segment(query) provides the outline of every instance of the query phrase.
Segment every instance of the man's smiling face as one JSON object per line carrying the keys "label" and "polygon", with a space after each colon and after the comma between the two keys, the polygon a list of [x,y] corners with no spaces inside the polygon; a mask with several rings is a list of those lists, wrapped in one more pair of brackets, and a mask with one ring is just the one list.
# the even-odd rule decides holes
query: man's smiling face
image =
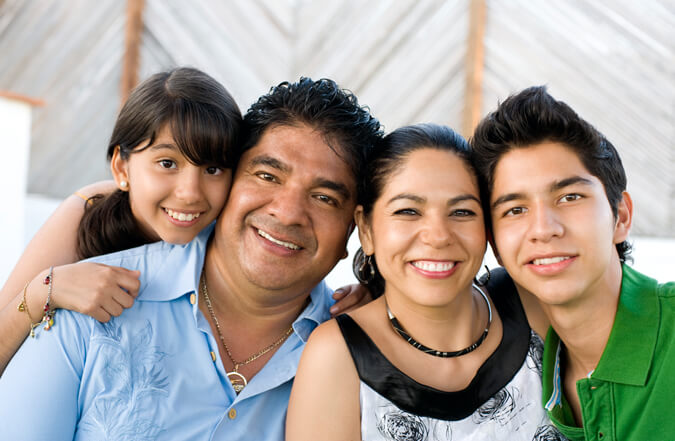
{"label": "man's smiling face", "polygon": [[356,196],[356,181],[348,165],[326,142],[323,134],[306,125],[274,125],[265,131],[257,144],[242,155],[234,177],[232,189],[226,206],[218,222],[216,234],[223,238],[225,267],[231,276],[260,288],[271,290],[291,290],[298,294],[308,292],[331,270],[344,253],[352,222]]}

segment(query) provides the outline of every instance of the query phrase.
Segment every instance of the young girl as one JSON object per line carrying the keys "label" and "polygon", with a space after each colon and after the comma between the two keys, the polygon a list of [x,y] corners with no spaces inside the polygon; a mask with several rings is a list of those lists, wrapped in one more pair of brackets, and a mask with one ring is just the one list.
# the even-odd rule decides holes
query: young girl
{"label": "young girl", "polygon": [[486,439],[531,440],[558,439],[540,404],[541,396],[541,340],[531,331],[516,292],[487,293],[494,284],[478,285],[474,281],[487,246],[479,190],[467,142],[447,127],[420,124],[399,129],[386,136],[368,163],[368,182],[364,182],[355,216],[363,249],[355,261],[355,273],[380,297],[366,306],[325,323],[312,333],[301,359],[290,399],[286,432],[288,440],[415,440]]}
{"label": "young girl", "polygon": [[[106,153],[110,161],[114,182],[102,182],[84,188],[65,200],[30,242],[0,293],[0,336],[0,373],[28,334],[40,332],[37,324],[46,316],[44,327],[48,328],[52,309],[66,308],[82,312],[104,322],[131,306],[139,287],[139,272],[91,263],[73,263],[80,259],[133,247],[160,240],[186,244],[202,229],[213,221],[222,209],[229,191],[235,148],[241,125],[241,114],[233,98],[216,80],[195,68],[180,68],[153,75],[134,90],[120,112]],[[37,273],[52,264],[55,268]]]}

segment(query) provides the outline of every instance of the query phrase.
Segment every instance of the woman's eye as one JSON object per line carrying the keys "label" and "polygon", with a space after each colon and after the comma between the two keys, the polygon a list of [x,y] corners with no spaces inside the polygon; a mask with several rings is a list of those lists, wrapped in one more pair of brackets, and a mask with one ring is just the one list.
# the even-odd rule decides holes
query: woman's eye
{"label": "woman's eye", "polygon": [[462,209],[457,209],[459,210],[454,210],[451,215],[453,216],[460,217],[469,217],[477,215],[474,211],[470,210]]}
{"label": "woman's eye", "polygon": [[206,167],[206,173],[210,175],[219,175],[223,173],[223,169],[219,167],[213,166],[209,167]]}
{"label": "woman's eye", "polygon": [[397,215],[413,216],[419,214],[416,209],[406,208],[404,209],[400,209],[395,211],[394,214]]}
{"label": "woman's eye", "polygon": [[159,161],[160,166],[163,168],[169,169],[176,168],[176,164],[174,161],[166,159],[164,159]]}

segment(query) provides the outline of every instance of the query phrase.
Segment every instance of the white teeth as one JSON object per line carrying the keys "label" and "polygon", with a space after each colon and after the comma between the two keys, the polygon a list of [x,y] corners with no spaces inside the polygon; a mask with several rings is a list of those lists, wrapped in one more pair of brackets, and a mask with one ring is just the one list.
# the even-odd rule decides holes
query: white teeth
{"label": "white teeth", "polygon": [[191,221],[199,217],[201,213],[184,213],[175,211],[168,209],[165,208],[165,212],[171,217],[177,220],[182,221]]}
{"label": "white teeth", "polygon": [[571,257],[553,257],[549,258],[546,258],[534,259],[533,262],[534,265],[547,265],[561,262],[565,260],[567,260]]}
{"label": "white teeth", "polygon": [[297,250],[301,248],[300,247],[292,243],[279,240],[273,237],[267,233],[259,229],[257,231],[259,235],[274,243],[285,247],[293,250]]}
{"label": "white teeth", "polygon": [[433,262],[421,261],[413,261],[412,265],[422,270],[432,272],[442,272],[447,271],[453,268],[455,264],[454,262],[444,263]]}

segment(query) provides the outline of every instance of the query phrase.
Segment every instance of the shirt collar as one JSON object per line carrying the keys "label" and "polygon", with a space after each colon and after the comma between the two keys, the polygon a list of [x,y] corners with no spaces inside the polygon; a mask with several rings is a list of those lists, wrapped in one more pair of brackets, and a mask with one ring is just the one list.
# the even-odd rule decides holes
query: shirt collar
{"label": "shirt collar", "polygon": [[321,281],[310,293],[310,302],[293,324],[294,331],[305,344],[310,334],[317,326],[330,318],[329,309],[331,305],[331,291],[326,284],[325,281]]}
{"label": "shirt collar", "polygon": [[199,281],[209,239],[214,229],[214,222],[198,234],[192,241],[184,245],[175,245],[162,242],[150,245],[146,251],[146,257],[141,263],[141,287],[137,301],[170,301],[189,293],[196,292]]}
{"label": "shirt collar", "polygon": [[657,281],[641,274],[624,264],[621,291],[617,312],[611,334],[599,363],[592,377],[601,380],[631,385],[642,386],[646,384],[647,379],[655,351],[660,319],[657,291]]}

